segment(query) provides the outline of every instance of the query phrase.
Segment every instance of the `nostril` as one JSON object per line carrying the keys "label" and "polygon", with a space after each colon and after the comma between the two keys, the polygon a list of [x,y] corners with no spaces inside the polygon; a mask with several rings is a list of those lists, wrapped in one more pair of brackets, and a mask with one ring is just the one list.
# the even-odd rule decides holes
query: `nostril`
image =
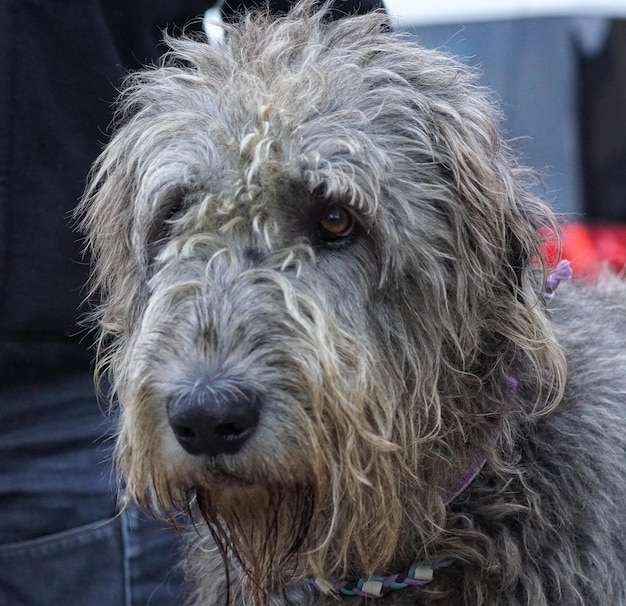
{"label": "nostril", "polygon": [[171,424],[178,438],[185,440],[191,440],[196,437],[196,433],[190,428],[183,425],[177,424]]}
{"label": "nostril", "polygon": [[212,456],[237,453],[254,431],[259,421],[261,405],[261,398],[255,390],[244,388],[231,380],[217,379],[200,385],[185,386],[180,394],[171,397],[167,406],[168,419],[175,437],[182,447],[191,454],[204,454]]}

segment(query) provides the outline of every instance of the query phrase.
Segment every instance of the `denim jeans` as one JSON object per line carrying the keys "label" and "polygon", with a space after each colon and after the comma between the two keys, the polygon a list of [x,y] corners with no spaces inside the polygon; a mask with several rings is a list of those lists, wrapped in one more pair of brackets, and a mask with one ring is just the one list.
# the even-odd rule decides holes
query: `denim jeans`
{"label": "denim jeans", "polygon": [[105,419],[96,402],[90,377],[86,373],[39,385],[0,389],[0,604],[9,606],[180,606],[183,602],[181,576],[176,564],[180,560],[179,539],[171,529],[130,507],[121,513],[117,510],[110,451],[113,421]]}

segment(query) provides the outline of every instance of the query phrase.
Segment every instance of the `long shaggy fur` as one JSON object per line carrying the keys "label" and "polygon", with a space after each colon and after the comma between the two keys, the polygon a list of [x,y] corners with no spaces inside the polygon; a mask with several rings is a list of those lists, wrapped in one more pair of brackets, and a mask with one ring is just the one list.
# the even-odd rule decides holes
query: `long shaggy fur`
{"label": "long shaggy fur", "polygon": [[[472,72],[449,56],[421,48],[386,30],[384,15],[374,14],[331,22],[305,2],[283,19],[255,15],[228,29],[223,45],[178,38],[160,66],[131,76],[119,103],[118,130],[96,164],[80,212],[95,263],[93,289],[101,299],[94,316],[100,327],[99,368],[111,375],[121,414],[117,456],[128,494],[169,517],[178,509],[190,515],[188,567],[194,604],[334,605],[337,598],[309,585],[307,577],[350,578],[397,572],[418,560],[451,561],[426,587],[404,589],[383,599],[386,604],[586,606],[626,604],[626,354],[626,286],[615,278],[594,289],[564,284],[547,308],[540,233],[555,223],[548,209],[531,193],[529,173],[519,167],[500,135],[498,111]],[[220,377],[225,393],[252,392],[263,402],[257,428],[239,452],[214,456],[191,454],[180,446],[169,424],[167,405],[208,377]],[[347,209],[357,224],[350,238],[332,243],[319,237],[319,220],[329,208]],[[451,487],[484,456],[486,463],[473,483],[449,503]]]}

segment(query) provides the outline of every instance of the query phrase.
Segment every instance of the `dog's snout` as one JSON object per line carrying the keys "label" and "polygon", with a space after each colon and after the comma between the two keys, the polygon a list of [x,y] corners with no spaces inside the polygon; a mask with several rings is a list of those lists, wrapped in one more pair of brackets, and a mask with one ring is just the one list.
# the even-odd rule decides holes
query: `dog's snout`
{"label": "dog's snout", "polygon": [[221,454],[233,454],[238,452],[254,431],[258,423],[261,409],[261,399],[259,394],[251,389],[234,386],[228,382],[218,380],[197,385],[170,398],[167,407],[168,419],[177,440],[184,449],[191,454],[215,456]]}

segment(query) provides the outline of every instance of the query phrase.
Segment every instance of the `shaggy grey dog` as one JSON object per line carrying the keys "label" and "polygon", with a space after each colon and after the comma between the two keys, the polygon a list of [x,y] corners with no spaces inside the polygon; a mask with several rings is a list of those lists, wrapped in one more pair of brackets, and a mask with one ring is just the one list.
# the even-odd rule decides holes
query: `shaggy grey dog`
{"label": "shaggy grey dog", "polygon": [[519,167],[499,134],[498,113],[471,71],[447,55],[420,48],[385,30],[385,16],[375,14],[329,23],[306,2],[286,18],[250,17],[227,30],[227,42],[214,45],[186,39],[174,40],[162,66],[133,75],[120,100],[119,128],[97,163],[80,212],[95,261],[93,288],[99,293],[100,367],[111,375],[121,414],[117,455],[127,494],[181,525],[190,518],[186,561],[195,605],[331,605],[341,598],[353,605],[378,594],[385,605],[626,605],[626,286],[614,278],[592,289],[565,282],[556,292],[542,255],[541,232],[555,225],[549,211],[532,193],[528,172]]}

